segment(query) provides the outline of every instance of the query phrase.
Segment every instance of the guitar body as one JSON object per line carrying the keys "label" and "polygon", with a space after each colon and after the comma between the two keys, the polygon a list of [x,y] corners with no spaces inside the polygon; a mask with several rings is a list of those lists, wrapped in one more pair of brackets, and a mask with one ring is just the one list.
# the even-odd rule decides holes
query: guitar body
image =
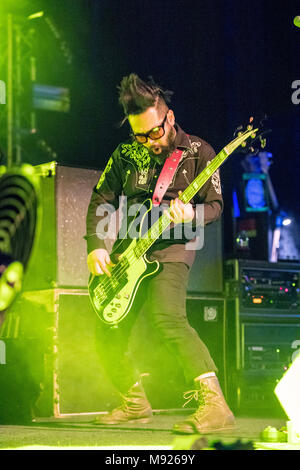
{"label": "guitar body", "polygon": [[[155,274],[159,271],[160,266],[158,261],[149,261],[145,254],[139,258],[132,259],[132,255],[136,240],[133,240],[126,251],[119,256],[119,261],[111,270],[111,278],[105,274],[99,276],[91,275],[89,281],[89,293],[92,303],[94,309],[99,318],[106,324],[115,325],[119,323],[128,314],[132,307],[138,290],[144,279]],[[131,255],[131,261],[128,265],[127,258],[129,252]]]}

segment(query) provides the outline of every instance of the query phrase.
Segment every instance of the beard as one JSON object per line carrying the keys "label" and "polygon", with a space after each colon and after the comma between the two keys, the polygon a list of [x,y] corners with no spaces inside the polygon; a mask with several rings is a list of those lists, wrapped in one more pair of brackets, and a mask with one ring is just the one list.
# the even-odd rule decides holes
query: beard
{"label": "beard", "polygon": [[173,153],[176,147],[175,143],[176,135],[176,130],[173,128],[171,128],[167,136],[167,144],[165,145],[158,144],[154,144],[149,148],[149,152],[151,156],[160,161],[164,161],[165,160],[169,157],[171,153]]}

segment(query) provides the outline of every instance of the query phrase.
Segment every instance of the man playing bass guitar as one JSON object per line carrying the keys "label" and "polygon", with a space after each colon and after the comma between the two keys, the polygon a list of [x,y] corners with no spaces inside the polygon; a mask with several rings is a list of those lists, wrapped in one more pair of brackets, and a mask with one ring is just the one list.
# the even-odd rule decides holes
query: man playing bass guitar
{"label": "man playing bass guitar", "polygon": [[[186,291],[189,273],[195,257],[195,247],[184,235],[180,238],[176,229],[179,225],[192,228],[198,225],[196,207],[201,207],[204,225],[214,222],[220,217],[223,207],[220,179],[218,169],[206,182],[189,202],[184,203],[179,196],[207,166],[215,156],[213,148],[201,138],[186,134],[175,121],[174,112],[169,107],[171,92],[165,91],[151,80],[143,81],[134,73],[122,79],[119,89],[119,101],[124,111],[124,121],[128,121],[131,131],[131,138],[116,148],[92,193],[87,216],[87,227],[88,269],[94,277],[107,279],[108,286],[118,258],[110,255],[106,248],[104,237],[100,232],[106,214],[100,208],[111,206],[118,210],[121,195],[125,196],[128,214],[134,205],[142,205],[147,198],[155,205],[168,207],[164,212],[171,225],[167,236],[160,236],[149,247],[147,254],[149,265],[154,262],[154,275],[147,277],[136,290],[143,290],[143,303],[138,310],[133,307],[122,321],[109,323],[109,315],[113,316],[119,305],[117,296],[104,322],[100,321],[97,329],[98,345],[102,363],[113,383],[120,392],[122,399],[121,406],[98,418],[97,424],[108,425],[139,421],[147,422],[152,416],[152,410],[142,385],[140,376],[127,352],[129,335],[138,314],[145,306],[156,332],[176,357],[183,370],[186,381],[198,406],[196,412],[184,420],[174,425],[173,431],[181,434],[206,433],[234,426],[234,417],[225,400],[217,378],[217,368],[207,348],[196,332],[188,323],[186,312]],[[130,238],[130,232],[120,228],[124,238]],[[172,171],[172,178],[168,181],[167,170]],[[128,217],[124,218],[128,229]],[[164,167],[167,160],[169,168]]]}

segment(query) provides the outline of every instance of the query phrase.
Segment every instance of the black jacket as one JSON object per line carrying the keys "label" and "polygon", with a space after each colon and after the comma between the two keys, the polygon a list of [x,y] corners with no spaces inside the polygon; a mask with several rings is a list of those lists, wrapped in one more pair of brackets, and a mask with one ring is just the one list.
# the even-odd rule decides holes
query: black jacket
{"label": "black jacket", "polygon": [[[119,145],[113,153],[108,163],[92,193],[87,215],[87,232],[86,236],[88,253],[97,248],[107,248],[105,237],[111,238],[107,232],[104,236],[103,229],[107,230],[107,214],[114,209],[118,209],[121,195],[126,196],[127,210],[135,204],[141,205],[145,199],[151,198],[159,175],[163,165],[152,158],[145,147],[135,141],[128,141]],[[164,196],[162,203],[167,204],[178,196],[178,191],[183,190],[192,182],[215,156],[215,152],[209,144],[199,137],[188,135],[175,123],[177,133],[175,143],[177,148],[183,151],[182,156],[173,179]],[[219,173],[218,169],[214,174],[202,187],[194,198],[190,201],[194,206],[200,204],[204,210],[204,225],[211,223],[219,218],[223,209],[223,201]],[[174,239],[171,229],[169,238],[164,237],[155,242],[150,251],[150,258],[157,259],[162,262],[181,261],[191,266],[195,256],[195,250],[185,248],[188,241],[184,236],[181,240]],[[128,219],[124,218],[122,223],[128,223]],[[106,207],[109,212],[104,212]],[[196,220],[192,225],[196,225]]]}

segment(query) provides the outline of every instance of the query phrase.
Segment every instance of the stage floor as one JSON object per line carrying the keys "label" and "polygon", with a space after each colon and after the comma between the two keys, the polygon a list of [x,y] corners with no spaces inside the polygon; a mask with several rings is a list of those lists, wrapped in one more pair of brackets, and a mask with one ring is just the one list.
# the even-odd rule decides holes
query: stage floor
{"label": "stage floor", "polygon": [[154,449],[161,450],[180,450],[195,449],[195,442],[202,437],[206,439],[207,447],[211,448],[219,441],[225,446],[234,446],[239,440],[243,444],[252,443],[254,450],[264,449],[287,450],[300,450],[300,445],[283,443],[270,443],[262,442],[261,432],[269,426],[281,429],[287,422],[283,419],[248,417],[236,417],[236,428],[229,430],[203,436],[196,435],[188,436],[172,434],[172,427],[174,423],[183,419],[188,415],[176,412],[156,413],[152,421],[146,424],[135,423],[117,426],[100,426],[93,423],[95,416],[91,415],[70,416],[62,418],[41,418],[29,425],[0,425],[0,449],[105,449],[110,450],[123,449],[150,450]]}

